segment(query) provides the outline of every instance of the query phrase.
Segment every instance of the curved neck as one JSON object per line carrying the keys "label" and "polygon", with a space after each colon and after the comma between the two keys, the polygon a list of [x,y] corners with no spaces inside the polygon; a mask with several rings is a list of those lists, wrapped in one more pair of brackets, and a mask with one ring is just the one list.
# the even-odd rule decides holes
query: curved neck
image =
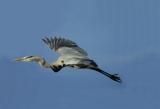
{"label": "curved neck", "polygon": [[43,58],[42,58],[38,60],[38,62],[40,65],[41,66],[46,68],[50,68],[50,64],[46,62],[47,61]]}

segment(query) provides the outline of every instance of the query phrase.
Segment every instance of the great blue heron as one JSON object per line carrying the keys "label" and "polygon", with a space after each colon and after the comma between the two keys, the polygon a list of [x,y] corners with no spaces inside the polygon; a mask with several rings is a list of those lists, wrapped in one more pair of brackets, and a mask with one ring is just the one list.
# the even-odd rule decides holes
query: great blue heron
{"label": "great blue heron", "polygon": [[87,52],[81,48],[74,42],[70,40],[63,38],[56,38],[58,37],[51,38],[53,37],[49,38],[45,37],[47,38],[42,39],[43,42],[48,45],[49,48],[59,53],[60,55],[60,57],[55,62],[50,64],[45,61],[45,59],[39,56],[27,56],[15,59],[17,60],[15,61],[32,62],[36,62],[42,66],[43,67],[47,68],[51,68],[54,72],[58,72],[59,71],[63,68],[65,67],[69,67],[81,69],[89,69],[94,70],[101,73],[102,74],[117,82],[121,83],[121,80],[118,74],[111,74],[100,69],[96,63],[91,59],[88,56]]}

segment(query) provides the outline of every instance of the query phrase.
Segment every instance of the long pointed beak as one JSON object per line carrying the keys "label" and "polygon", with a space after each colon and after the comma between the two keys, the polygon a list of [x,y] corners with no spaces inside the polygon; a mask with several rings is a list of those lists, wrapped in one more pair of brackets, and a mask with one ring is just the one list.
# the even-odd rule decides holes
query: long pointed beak
{"label": "long pointed beak", "polygon": [[21,58],[16,58],[15,61],[25,61],[23,57]]}

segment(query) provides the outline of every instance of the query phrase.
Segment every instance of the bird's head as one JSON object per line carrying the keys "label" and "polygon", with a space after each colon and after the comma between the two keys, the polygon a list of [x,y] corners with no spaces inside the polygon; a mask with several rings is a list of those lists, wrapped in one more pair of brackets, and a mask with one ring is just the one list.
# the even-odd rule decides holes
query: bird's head
{"label": "bird's head", "polygon": [[35,62],[40,60],[41,58],[38,56],[26,56],[24,57],[16,58],[16,61],[25,62],[31,62],[35,61]]}

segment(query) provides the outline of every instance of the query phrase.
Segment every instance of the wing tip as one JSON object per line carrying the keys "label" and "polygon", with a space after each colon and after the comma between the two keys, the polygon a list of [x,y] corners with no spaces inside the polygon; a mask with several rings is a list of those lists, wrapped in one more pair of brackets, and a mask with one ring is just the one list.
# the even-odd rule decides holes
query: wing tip
{"label": "wing tip", "polygon": [[64,47],[78,47],[78,45],[74,42],[73,41],[66,38],[62,38],[61,36],[56,37],[58,36],[53,36],[55,37],[46,37],[42,38],[42,41],[50,47],[48,48],[54,49],[56,52],[59,48]]}

